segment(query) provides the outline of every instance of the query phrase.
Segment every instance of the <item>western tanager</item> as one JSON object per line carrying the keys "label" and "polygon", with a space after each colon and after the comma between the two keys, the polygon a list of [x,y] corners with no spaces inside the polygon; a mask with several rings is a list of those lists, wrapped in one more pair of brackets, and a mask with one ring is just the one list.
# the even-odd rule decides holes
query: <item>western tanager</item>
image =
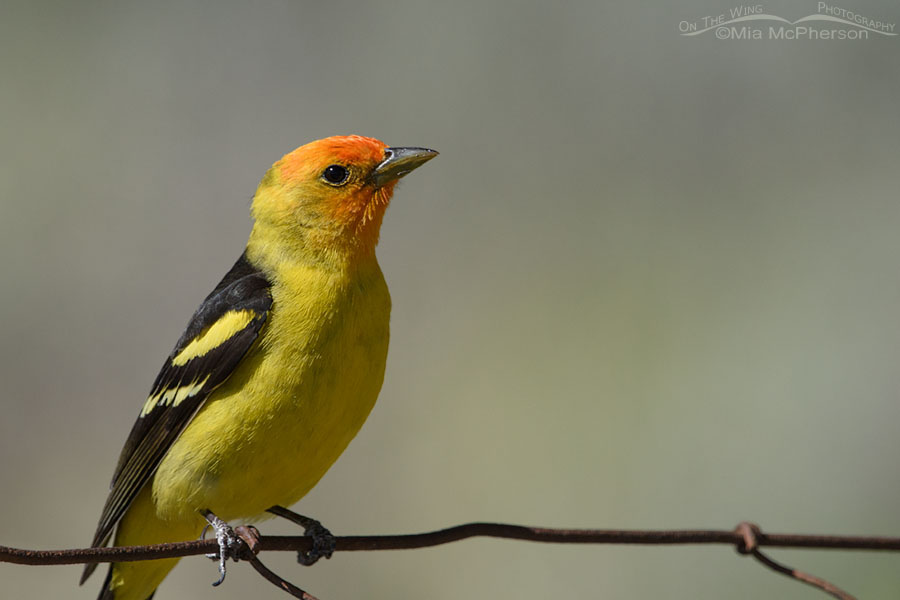
{"label": "western tanager", "polygon": [[[375,255],[382,219],[397,180],[438,154],[425,148],[388,147],[379,140],[357,136],[339,136],[309,143],[284,156],[264,175],[252,202],[253,227],[244,253],[197,310],[160,371],[123,448],[92,546],[106,546],[115,528],[115,545],[140,545],[189,540],[201,534],[210,514],[224,521],[257,518],[273,506],[294,504],[316,484],[360,429],[371,409],[382,385],[389,339],[390,295]],[[112,564],[99,596],[100,600],[148,600],[178,559]],[[97,566],[87,565],[81,583]]]}

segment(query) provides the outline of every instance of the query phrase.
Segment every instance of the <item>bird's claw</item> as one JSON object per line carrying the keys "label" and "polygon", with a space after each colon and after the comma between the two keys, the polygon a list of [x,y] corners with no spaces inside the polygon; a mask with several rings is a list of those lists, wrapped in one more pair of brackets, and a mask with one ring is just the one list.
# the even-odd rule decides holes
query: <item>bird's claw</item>
{"label": "bird's claw", "polygon": [[[228,524],[208,510],[204,515],[209,525],[215,532],[216,538],[219,548],[219,552],[206,555],[208,558],[219,561],[218,570],[221,577],[215,582],[211,584],[218,587],[225,579],[226,573],[226,562],[229,557],[237,562],[242,549],[243,541]],[[203,529],[205,534],[206,528]]]}
{"label": "bird's claw", "polygon": [[308,550],[299,551],[297,559],[299,563],[305,566],[310,566],[314,564],[323,557],[329,560],[335,549],[336,543],[333,534],[317,520],[309,519],[309,521],[304,527],[304,535],[312,538],[312,548]]}
{"label": "bird's claw", "polygon": [[277,505],[270,507],[267,511],[303,527],[305,536],[312,538],[312,546],[310,550],[299,551],[297,559],[299,563],[305,566],[310,566],[317,562],[321,557],[330,558],[336,547],[336,540],[329,530],[322,525],[319,521],[294,512],[282,506]]}

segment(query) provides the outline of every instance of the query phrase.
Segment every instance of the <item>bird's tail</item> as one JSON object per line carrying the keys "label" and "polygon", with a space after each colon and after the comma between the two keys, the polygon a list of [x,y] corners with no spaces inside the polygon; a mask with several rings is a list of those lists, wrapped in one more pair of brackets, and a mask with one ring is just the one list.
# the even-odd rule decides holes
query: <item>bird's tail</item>
{"label": "bird's tail", "polygon": [[110,586],[112,575],[113,564],[110,564],[104,581],[99,594],[98,600],[115,600],[113,591]]}
{"label": "bird's tail", "polygon": [[[129,508],[117,528],[114,545],[119,546],[134,546],[182,541],[198,537],[205,521],[199,514],[188,513],[190,518],[182,520],[164,521],[158,517],[149,486],[145,487]],[[147,600],[151,598],[168,573],[176,566],[181,558],[167,558],[132,562],[124,562],[114,563],[110,566],[98,598],[100,600]]]}
{"label": "bird's tail", "polygon": [[[121,600],[123,593],[127,595],[128,598],[132,598],[134,594],[128,594],[127,590],[120,588],[118,590],[119,594],[117,594],[117,590],[113,584],[112,586],[114,570],[120,565],[114,564],[110,564],[108,571],[99,594],[97,600]],[[151,600],[157,591],[155,590],[150,593],[150,595],[145,597],[144,600]]]}

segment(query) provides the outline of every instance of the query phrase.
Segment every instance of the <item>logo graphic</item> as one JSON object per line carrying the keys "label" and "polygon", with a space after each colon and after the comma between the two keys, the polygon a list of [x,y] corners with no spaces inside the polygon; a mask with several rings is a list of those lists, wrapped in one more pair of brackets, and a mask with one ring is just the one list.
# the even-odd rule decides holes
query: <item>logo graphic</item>
{"label": "logo graphic", "polygon": [[680,35],[689,37],[700,36],[712,31],[718,40],[761,40],[765,39],[782,40],[867,40],[878,36],[889,37],[898,36],[895,24],[871,18],[826,2],[817,2],[817,12],[793,21],[764,11],[763,5],[741,5],[719,15],[708,15],[693,21],[682,20],[677,24]]}

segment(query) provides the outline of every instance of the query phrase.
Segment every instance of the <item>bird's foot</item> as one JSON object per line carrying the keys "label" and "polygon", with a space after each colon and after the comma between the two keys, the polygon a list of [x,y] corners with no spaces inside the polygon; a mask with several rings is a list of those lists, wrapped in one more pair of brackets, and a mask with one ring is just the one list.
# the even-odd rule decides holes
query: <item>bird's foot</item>
{"label": "bird's foot", "polygon": [[274,506],[266,511],[287,519],[304,528],[304,535],[312,538],[312,549],[298,552],[298,563],[307,566],[313,565],[322,557],[329,559],[332,555],[336,545],[335,539],[331,532],[317,520],[299,514],[280,506]]}
{"label": "bird's foot", "polygon": [[[220,578],[211,585],[218,586],[224,581],[226,574],[226,562],[229,557],[237,561],[241,553],[244,542],[227,523],[210,511],[202,513],[208,523],[208,527],[211,527],[215,532],[216,539],[219,546],[219,552],[205,555],[209,558],[214,560],[218,559],[219,563],[218,567]],[[205,527],[201,537],[205,537],[206,529]]]}
{"label": "bird's foot", "polygon": [[335,539],[332,533],[318,521],[314,519],[307,518],[309,523],[304,526],[304,535],[312,538],[312,548],[307,551],[298,551],[298,562],[305,566],[310,566],[316,563],[322,557],[329,559],[332,555],[336,545]]}

